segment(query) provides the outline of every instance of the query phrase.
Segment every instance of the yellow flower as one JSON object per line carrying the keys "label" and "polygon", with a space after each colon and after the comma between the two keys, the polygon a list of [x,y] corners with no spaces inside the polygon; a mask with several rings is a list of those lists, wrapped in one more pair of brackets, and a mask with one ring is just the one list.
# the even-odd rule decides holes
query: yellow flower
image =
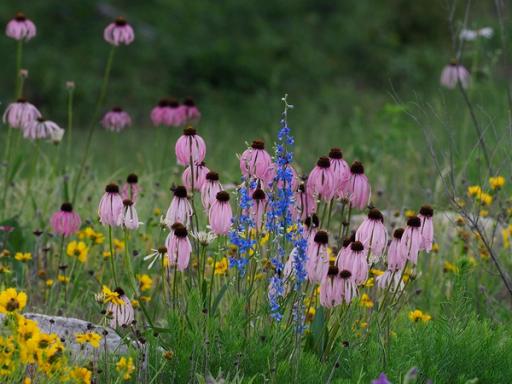
{"label": "yellow flower", "polygon": [[15,259],[22,262],[26,262],[32,260],[32,254],[28,252],[23,253],[21,252],[17,252],[15,255]]}
{"label": "yellow flower", "polygon": [[63,284],[68,284],[70,282],[70,278],[64,275],[60,274],[57,277],[58,281]]}
{"label": "yellow flower", "polygon": [[54,280],[52,279],[47,279],[45,283],[47,287],[52,287],[54,284]]}
{"label": "yellow flower", "polygon": [[431,320],[431,316],[429,314],[425,313],[418,309],[415,310],[410,312],[409,312],[408,316],[410,320],[417,323],[418,322],[421,320],[423,323],[427,323]]}
{"label": "yellow flower", "polygon": [[86,238],[91,240],[93,244],[101,244],[104,242],[105,238],[103,234],[99,232],[94,231],[94,229],[90,227],[86,227],[84,230],[79,232],[78,237],[82,240]]}
{"label": "yellow flower", "polygon": [[140,306],[140,304],[138,300],[134,299],[132,299],[131,302],[132,307],[135,308],[139,308]]}
{"label": "yellow flower", "polygon": [[135,367],[133,363],[133,360],[130,356],[128,359],[124,357],[121,357],[119,361],[116,364],[116,371],[119,372],[124,380],[128,380],[130,379],[132,374],[135,369]]}
{"label": "yellow flower", "polygon": [[26,293],[22,292],[17,292],[15,288],[8,288],[0,293],[0,313],[10,313],[22,310],[26,305],[28,297],[27,297]]}
{"label": "yellow flower", "polygon": [[492,189],[495,190],[502,188],[505,184],[505,178],[502,176],[497,176],[493,177],[490,177],[489,179],[489,183]]}
{"label": "yellow flower", "polygon": [[489,215],[489,211],[484,209],[481,209],[479,212],[479,216],[482,217],[487,217]]}
{"label": "yellow flower", "polygon": [[124,305],[124,301],[120,298],[119,292],[111,291],[107,286],[103,285],[102,290],[103,298],[103,302],[106,303],[110,302],[117,305]]}
{"label": "yellow flower", "polygon": [[84,242],[80,241],[79,242],[75,241],[71,241],[67,246],[67,255],[70,257],[76,256],[81,263],[85,263],[87,261],[88,253],[88,248]]}
{"label": "yellow flower", "polygon": [[153,281],[150,276],[146,274],[141,274],[143,275],[138,275],[136,276],[139,283],[139,287],[142,292],[152,289]]}
{"label": "yellow flower", "polygon": [[74,380],[72,381],[77,384],[89,384],[91,383],[92,373],[87,368],[81,367],[76,367],[71,370],[69,377]]}
{"label": "yellow flower", "polygon": [[470,186],[467,188],[467,192],[470,197],[477,197],[481,194],[482,190],[480,186],[476,185],[472,185],[474,186]]}
{"label": "yellow flower", "polygon": [[105,259],[109,258],[110,256],[111,258],[111,252],[106,250],[105,252],[104,250],[102,254]]}
{"label": "yellow flower", "polygon": [[161,209],[157,208],[154,208],[153,212],[154,216],[158,217],[160,216],[162,212],[161,213]]}
{"label": "yellow flower", "polygon": [[454,273],[454,274],[458,273],[458,267],[454,264],[448,261],[445,261],[443,265],[443,271],[446,272]]}
{"label": "yellow flower", "polygon": [[10,274],[11,272],[11,271],[7,266],[3,265],[0,264],[0,274]]}
{"label": "yellow flower", "polygon": [[119,252],[122,252],[124,250],[125,246],[125,245],[124,241],[116,239],[114,239],[113,242],[114,249]]}
{"label": "yellow flower", "polygon": [[432,252],[436,253],[439,252],[439,244],[435,242],[433,243],[432,244]]}
{"label": "yellow flower", "polygon": [[23,381],[23,384],[32,384],[32,381],[30,377],[25,377]]}
{"label": "yellow flower", "polygon": [[142,302],[147,302],[151,301],[151,297],[149,296],[141,296],[139,297]]}
{"label": "yellow flower", "polygon": [[262,234],[260,241],[260,246],[264,246],[268,241],[270,237],[270,233],[268,232],[266,232]]}
{"label": "yellow flower", "polygon": [[416,216],[416,212],[414,210],[408,209],[406,211],[405,209],[404,216],[407,218],[411,218],[415,216]]}
{"label": "yellow flower", "polygon": [[384,271],[376,268],[371,268],[370,270],[370,274],[372,274],[374,276],[380,276],[384,274]]}
{"label": "yellow flower", "polygon": [[214,273],[216,275],[224,275],[228,269],[228,259],[225,257],[223,257],[219,262],[218,260],[215,264],[215,268]]}
{"label": "yellow flower", "polygon": [[313,307],[309,307],[306,314],[306,322],[312,322],[314,318],[316,313],[316,309]]}
{"label": "yellow flower", "polygon": [[480,202],[484,205],[488,206],[492,204],[493,200],[493,198],[491,195],[484,192],[482,192],[479,197]]}
{"label": "yellow flower", "polygon": [[360,306],[367,308],[372,308],[374,305],[373,301],[371,299],[368,294],[365,293],[361,295],[360,302]]}
{"label": "yellow flower", "polygon": [[363,286],[366,288],[370,288],[374,286],[374,278],[372,277],[368,279],[364,282]]}
{"label": "yellow flower", "polygon": [[77,343],[82,344],[88,343],[89,344],[94,348],[99,348],[102,337],[100,334],[93,332],[89,332],[85,333],[79,333],[75,334],[75,338],[77,342]]}

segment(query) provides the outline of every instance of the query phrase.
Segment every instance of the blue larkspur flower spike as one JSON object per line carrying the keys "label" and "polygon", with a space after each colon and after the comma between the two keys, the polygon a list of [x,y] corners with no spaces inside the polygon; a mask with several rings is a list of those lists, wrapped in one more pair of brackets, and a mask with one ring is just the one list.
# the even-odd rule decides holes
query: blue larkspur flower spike
{"label": "blue larkspur flower spike", "polygon": [[[273,233],[277,247],[276,257],[272,258],[271,262],[275,273],[270,280],[268,296],[272,317],[278,322],[282,317],[282,312],[279,302],[284,295],[284,282],[282,276],[284,268],[285,244],[293,244],[293,273],[295,289],[299,290],[306,277],[305,263],[306,259],[306,241],[302,235],[303,229],[299,219],[294,220],[292,212],[294,206],[293,173],[290,167],[293,161],[293,146],[295,141],[288,126],[287,113],[294,106],[287,103],[287,94],[282,99],[285,107],[280,122],[280,126],[275,147],[274,161],[276,165],[276,172],[273,184],[274,188],[273,193],[269,195],[269,209],[266,222],[267,230]],[[304,321],[304,306],[300,303],[294,306],[294,315],[297,325],[297,331],[302,332]]]}

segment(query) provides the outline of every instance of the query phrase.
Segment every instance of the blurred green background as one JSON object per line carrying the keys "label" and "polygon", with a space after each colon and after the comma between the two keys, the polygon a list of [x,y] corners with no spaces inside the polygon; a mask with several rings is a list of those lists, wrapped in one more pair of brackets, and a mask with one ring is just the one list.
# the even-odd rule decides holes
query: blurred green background
{"label": "blurred green background", "polygon": [[[461,129],[469,121],[459,95],[440,89],[438,81],[441,70],[454,54],[448,20],[453,2],[441,0],[336,1],[324,0],[268,1],[228,0],[209,2],[197,0],[182,1],[160,0],[134,1],[111,1],[3,0],[0,4],[0,13],[5,24],[18,11],[23,11],[38,26],[38,36],[25,46],[23,66],[30,70],[24,93],[48,118],[66,126],[66,80],[76,82],[75,131],[83,131],[89,120],[97,97],[109,47],[102,39],[103,28],[117,16],[125,16],[135,29],[136,39],[132,45],[117,50],[105,110],[117,104],[127,109],[134,119],[134,126],[119,135],[105,132],[99,127],[95,136],[93,164],[104,177],[133,170],[158,172],[168,153],[170,166],[174,161],[170,146],[177,132],[159,132],[150,125],[149,112],[156,102],[163,96],[194,97],[204,115],[199,130],[209,143],[208,160],[211,168],[221,169],[229,179],[236,180],[238,167],[234,152],[242,152],[246,142],[259,137],[271,142],[278,128],[282,95],[286,92],[295,108],[290,114],[290,124],[297,137],[297,161],[303,172],[309,171],[317,157],[327,152],[331,146],[341,146],[348,160],[360,159],[366,164],[376,190],[388,191],[399,202],[407,205],[406,199],[430,199],[435,187],[435,175],[422,131],[395,101],[393,94],[405,101],[426,102],[440,109],[449,108],[452,114],[448,123],[456,121],[455,140],[475,142],[471,128]],[[463,61],[480,83],[483,92],[490,77],[488,69],[496,64],[500,43],[496,36],[478,44],[479,62],[475,64],[471,56]],[[4,105],[12,99],[15,70],[15,41],[2,37],[0,47],[4,57],[1,72],[0,98]],[[479,1],[472,4],[468,17],[468,27],[490,26],[497,30],[494,1]],[[460,29],[466,12],[465,3],[460,2],[453,13],[454,27]],[[83,137],[77,134],[74,147],[77,160],[82,155]],[[414,186],[414,195],[404,198],[404,183]],[[488,99],[488,94],[479,91],[471,96]],[[441,132],[447,128],[438,123]]]}

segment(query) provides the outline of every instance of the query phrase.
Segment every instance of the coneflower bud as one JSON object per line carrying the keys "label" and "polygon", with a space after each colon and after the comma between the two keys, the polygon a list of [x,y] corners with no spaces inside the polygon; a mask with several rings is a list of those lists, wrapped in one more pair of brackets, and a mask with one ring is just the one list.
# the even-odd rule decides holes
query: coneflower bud
{"label": "coneflower bud", "polygon": [[422,215],[426,217],[432,217],[434,213],[434,212],[433,208],[429,205],[423,205],[420,209],[419,213]]}
{"label": "coneflower bud", "polygon": [[219,174],[217,172],[211,171],[206,174],[206,180],[213,181],[218,181],[219,179]]}
{"label": "coneflower bud", "polygon": [[362,163],[358,161],[354,161],[350,168],[352,174],[364,174],[364,167]]}
{"label": "coneflower bud", "polygon": [[251,145],[251,148],[261,150],[265,149],[265,146],[264,141],[260,140],[254,140]]}
{"label": "coneflower bud", "polygon": [[61,211],[66,212],[72,212],[73,210],[72,204],[70,203],[63,203],[61,206]]}
{"label": "coneflower bud", "polygon": [[326,231],[320,230],[315,234],[314,241],[319,244],[324,245],[328,244],[328,234]]}
{"label": "coneflower bud", "polygon": [[174,196],[180,198],[186,198],[187,196],[187,191],[185,187],[183,186],[176,186],[173,190]]}
{"label": "coneflower bud", "polygon": [[196,129],[195,129],[191,127],[184,128],[183,135],[188,136],[195,136],[197,133]]}
{"label": "coneflower bud", "polygon": [[229,193],[225,192],[226,191],[221,191],[217,193],[216,196],[217,201],[222,202],[228,202],[230,199]]}
{"label": "coneflower bud", "polygon": [[128,175],[126,181],[130,184],[137,184],[138,182],[138,176],[136,174],[132,173]]}
{"label": "coneflower bud", "polygon": [[359,241],[355,241],[351,243],[351,250],[355,252],[359,252],[364,250],[364,245]]}
{"label": "coneflower bud", "polygon": [[119,193],[119,189],[118,185],[114,183],[111,183],[107,185],[105,189],[105,192],[110,193]]}
{"label": "coneflower bud", "polygon": [[343,155],[340,148],[332,148],[329,153],[329,155],[328,155],[330,159],[342,159],[343,157]]}
{"label": "coneflower bud", "polygon": [[330,161],[328,157],[320,157],[317,162],[317,166],[321,168],[329,168],[330,166]]}
{"label": "coneflower bud", "polygon": [[396,239],[400,240],[402,238],[404,231],[404,229],[402,228],[397,228],[393,233],[393,237]]}
{"label": "coneflower bud", "polygon": [[167,247],[159,247],[158,250],[157,250],[160,255],[163,255],[167,253]]}
{"label": "coneflower bud", "polygon": [[407,226],[417,228],[421,227],[421,219],[415,215],[407,220]]}

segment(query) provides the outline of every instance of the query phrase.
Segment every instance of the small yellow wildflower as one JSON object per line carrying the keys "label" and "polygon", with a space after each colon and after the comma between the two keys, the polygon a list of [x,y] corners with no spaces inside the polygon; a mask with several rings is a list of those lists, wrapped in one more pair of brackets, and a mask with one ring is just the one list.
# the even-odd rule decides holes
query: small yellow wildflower
{"label": "small yellow wildflower", "polygon": [[153,281],[150,276],[146,274],[141,274],[143,275],[138,275],[136,276],[139,283],[139,287],[141,291],[142,292],[152,289]]}
{"label": "small yellow wildflower", "polygon": [[67,246],[67,255],[70,257],[77,257],[78,259],[81,263],[85,263],[87,261],[88,253],[88,248],[84,242],[80,241],[79,242],[75,241],[71,241]]}
{"label": "small yellow wildflower", "polygon": [[432,252],[434,253],[438,253],[439,251],[439,244],[435,242],[432,245]]}
{"label": "small yellow wildflower", "polygon": [[417,323],[417,322],[422,321],[423,323],[427,323],[431,320],[431,316],[429,314],[425,313],[418,309],[415,310],[410,312],[409,312],[408,316],[410,320]]}
{"label": "small yellow wildflower", "polygon": [[11,272],[11,271],[8,266],[2,265],[0,263],[0,274],[10,274]]}
{"label": "small yellow wildflower", "polygon": [[47,279],[45,283],[47,287],[52,287],[54,284],[54,280],[52,279]]}
{"label": "small yellow wildflower", "polygon": [[107,250],[102,252],[102,256],[106,259],[109,259],[107,258],[111,257],[111,252]]}
{"label": "small yellow wildflower", "polygon": [[162,213],[161,209],[157,208],[154,208],[153,212],[154,216],[159,217]]}
{"label": "small yellow wildflower", "polygon": [[141,296],[139,297],[142,302],[149,302],[151,301],[151,297],[149,296]]}
{"label": "small yellow wildflower", "polygon": [[481,209],[479,212],[479,216],[482,217],[488,217],[489,213],[489,211],[484,209]]}
{"label": "small yellow wildflower", "polygon": [[70,282],[70,278],[64,275],[60,274],[57,277],[58,281],[63,284],[68,284]]}
{"label": "small yellow wildflower", "polygon": [[28,298],[25,292],[17,292],[15,288],[8,288],[0,293],[0,313],[11,313],[15,312],[20,311],[26,306],[27,300]]}
{"label": "small yellow wildflower", "polygon": [[476,185],[472,185],[474,186],[470,186],[467,188],[467,192],[470,197],[477,197],[481,194],[482,190],[480,186]]}
{"label": "small yellow wildflower", "polygon": [[270,233],[268,232],[264,232],[266,233],[263,233],[260,239],[260,246],[264,246],[268,241],[270,237]]}
{"label": "small yellow wildflower", "polygon": [[79,333],[75,334],[75,338],[77,343],[82,344],[88,343],[89,344],[94,348],[99,348],[102,337],[100,334],[93,332],[87,332],[85,333]]}
{"label": "small yellow wildflower", "polygon": [[458,267],[454,264],[448,261],[445,261],[443,265],[443,271],[446,272],[454,273],[454,274],[458,273]]}
{"label": "small yellow wildflower", "polygon": [[376,268],[371,268],[370,270],[370,274],[372,274],[374,276],[380,276],[384,274],[384,271]]}
{"label": "small yellow wildflower", "polygon": [[91,383],[92,375],[91,371],[86,368],[82,367],[76,367],[71,370],[70,375],[69,375],[72,380],[73,378],[73,382],[79,384],[89,384]]}
{"label": "small yellow wildflower", "polygon": [[99,232],[93,231],[95,230],[91,227],[86,227],[84,230],[79,232],[78,236],[80,240],[86,239],[84,238],[90,239],[93,244],[101,244],[104,242],[105,238],[103,234]]}
{"label": "small yellow wildflower", "polygon": [[23,384],[32,384],[32,381],[30,377],[25,377],[23,380]]}
{"label": "small yellow wildflower", "polygon": [[404,216],[407,218],[411,218],[415,216],[416,216],[416,212],[414,210],[408,209],[406,211],[405,209]]}
{"label": "small yellow wildflower", "polygon": [[214,274],[217,275],[223,275],[227,272],[228,268],[228,259],[225,257],[224,256],[221,260],[216,262],[215,265],[215,269]]}
{"label": "small yellow wildflower", "polygon": [[367,279],[363,284],[364,287],[366,288],[370,288],[374,286],[374,279],[375,278],[371,277]]}
{"label": "small yellow wildflower", "polygon": [[491,187],[491,189],[496,190],[502,188],[505,184],[505,177],[501,176],[496,176],[494,177],[490,177],[489,179],[489,183]]}
{"label": "small yellow wildflower", "polygon": [[306,314],[306,322],[312,322],[314,318],[316,313],[316,309],[313,307],[309,307]]}
{"label": "small yellow wildflower", "polygon": [[118,252],[122,252],[124,250],[125,246],[125,245],[124,241],[116,239],[114,239],[113,242],[114,249]]}
{"label": "small yellow wildflower", "polygon": [[132,374],[135,369],[135,367],[133,363],[133,360],[130,356],[128,359],[124,357],[121,357],[119,361],[116,364],[116,371],[119,372],[124,380],[128,380],[130,379]]}
{"label": "small yellow wildflower", "polygon": [[23,253],[21,252],[17,252],[15,255],[15,259],[22,262],[26,262],[32,260],[32,254],[28,252]]}
{"label": "small yellow wildflower", "polygon": [[132,307],[135,308],[139,308],[140,306],[140,302],[138,300],[134,299],[132,299],[131,302]]}
{"label": "small yellow wildflower", "polygon": [[374,305],[373,301],[371,299],[368,294],[365,293],[361,295],[360,302],[360,306],[367,308],[372,308]]}
{"label": "small yellow wildflower", "polygon": [[103,285],[102,289],[103,299],[104,303],[108,303],[110,302],[117,305],[124,305],[124,301],[120,298],[119,292],[111,291],[107,286]]}

